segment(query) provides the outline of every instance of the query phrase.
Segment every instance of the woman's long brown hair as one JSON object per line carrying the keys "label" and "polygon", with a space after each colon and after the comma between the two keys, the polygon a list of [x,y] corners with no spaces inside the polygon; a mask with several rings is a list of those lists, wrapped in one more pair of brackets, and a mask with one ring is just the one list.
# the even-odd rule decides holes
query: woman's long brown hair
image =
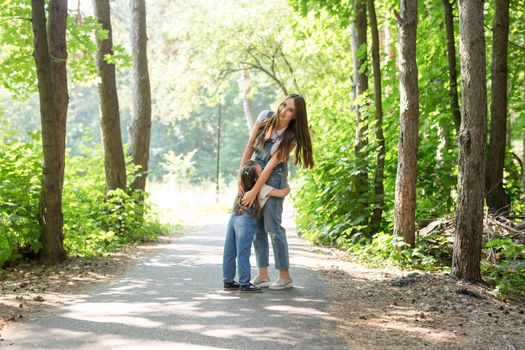
{"label": "woman's long brown hair", "polygon": [[[258,178],[256,167],[259,165],[254,161],[249,159],[242,167],[239,175],[244,192],[250,191],[255,184]],[[246,213],[246,208],[242,204],[243,194],[239,193],[238,194],[234,202],[233,211],[234,215],[242,215]],[[261,209],[258,200],[256,199],[253,204],[255,211],[255,216],[260,219],[261,213]]]}
{"label": "woman's long brown hair", "polygon": [[[278,157],[287,161],[291,152],[294,141],[297,144],[295,152],[295,164],[299,165],[305,168],[311,168],[314,166],[313,153],[310,132],[308,126],[307,110],[305,101],[302,96],[295,94],[290,94],[279,105],[279,106],[287,100],[291,98],[295,101],[295,110],[294,114],[295,118],[291,120],[283,135],[283,139],[279,145],[277,151]],[[270,117],[263,121],[261,126],[255,143],[256,147],[261,147],[270,137],[273,132],[277,130],[279,107],[277,111]]]}

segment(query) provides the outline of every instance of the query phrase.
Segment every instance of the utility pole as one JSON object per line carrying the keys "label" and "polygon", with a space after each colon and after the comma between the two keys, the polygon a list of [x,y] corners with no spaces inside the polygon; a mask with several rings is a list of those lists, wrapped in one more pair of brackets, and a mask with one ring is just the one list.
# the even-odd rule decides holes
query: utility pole
{"label": "utility pole", "polygon": [[221,103],[219,98],[218,110],[217,127],[217,155],[216,160],[217,158],[216,169],[216,201],[218,204],[219,200],[219,179],[220,157],[220,150],[221,128]]}

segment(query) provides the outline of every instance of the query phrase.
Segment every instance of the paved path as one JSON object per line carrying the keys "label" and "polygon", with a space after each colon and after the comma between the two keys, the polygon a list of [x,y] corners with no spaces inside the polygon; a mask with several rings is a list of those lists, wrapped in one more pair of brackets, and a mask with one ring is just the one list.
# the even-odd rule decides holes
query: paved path
{"label": "paved path", "polygon": [[327,312],[329,302],[325,287],[315,271],[318,266],[316,260],[317,256],[311,252],[309,244],[298,238],[289,218],[285,222],[289,237],[292,271],[295,288],[283,291],[273,291],[266,289],[264,293],[250,294],[223,291],[221,279],[222,248],[227,218],[225,214],[214,224],[207,224],[196,231],[160,248],[140,262],[121,279],[111,284],[98,287],[87,295],[80,296],[53,311],[40,314],[37,319],[9,325],[2,333],[4,340],[0,347],[10,349],[243,349],[348,349],[347,344],[333,333],[337,320]]}

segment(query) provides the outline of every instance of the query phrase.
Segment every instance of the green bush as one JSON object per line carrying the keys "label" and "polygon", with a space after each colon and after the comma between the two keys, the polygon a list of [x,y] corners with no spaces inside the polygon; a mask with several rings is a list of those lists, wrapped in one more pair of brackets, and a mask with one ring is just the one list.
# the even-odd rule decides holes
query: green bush
{"label": "green bush", "polygon": [[[119,189],[111,191],[106,195],[104,191],[105,183],[102,149],[98,146],[84,149],[81,156],[72,157],[68,156],[66,162],[67,163],[63,199],[64,225],[64,243],[68,254],[89,257],[113,250],[125,244],[140,240],[154,239],[159,233],[167,232],[167,227],[160,224],[154,214],[153,208],[146,201],[148,194],[137,191],[132,192],[131,194]],[[128,162],[127,174],[129,184],[137,174],[137,170]],[[140,198],[144,198],[145,203],[141,203]]]}
{"label": "green bush", "polygon": [[450,264],[452,253],[452,244],[447,238],[438,234],[434,234],[416,237],[416,244],[414,248],[410,248],[401,237],[381,232],[374,235],[371,241],[363,238],[357,240],[355,239],[350,243],[346,240],[340,240],[341,245],[353,254],[350,256],[355,260],[369,263],[373,265],[382,265],[389,264],[409,268],[414,268],[428,271],[435,270],[446,270]]}
{"label": "green bush", "polygon": [[[64,236],[64,244],[68,255],[89,257],[102,254],[134,241],[152,239],[160,233],[168,232],[168,227],[159,223],[154,210],[147,202],[141,204],[140,198],[147,199],[147,193],[136,192],[128,193],[118,189],[105,195],[105,179],[104,164],[101,147],[86,147],[80,156],[66,155],[66,163],[63,196]],[[25,256],[36,256],[41,250],[39,219],[39,202],[41,187],[42,165],[42,152],[39,132],[32,132],[25,138],[16,133],[4,134],[0,142],[0,216],[0,266]],[[137,171],[128,165],[129,182],[136,176]]]}
{"label": "green bush", "polygon": [[40,236],[40,230],[38,222],[38,207],[41,185],[41,171],[42,155],[39,133],[34,132],[27,135],[27,141],[23,142],[19,140],[19,134],[11,133],[0,139],[0,189],[0,266],[9,260],[19,258],[22,252],[31,252],[36,253],[41,249]]}
{"label": "green bush", "polygon": [[525,296],[525,245],[515,243],[509,238],[498,238],[490,241],[485,244],[484,251],[486,255],[486,259],[482,260],[482,266],[483,276],[485,280],[494,284],[499,291],[503,294],[511,292],[517,293]]}

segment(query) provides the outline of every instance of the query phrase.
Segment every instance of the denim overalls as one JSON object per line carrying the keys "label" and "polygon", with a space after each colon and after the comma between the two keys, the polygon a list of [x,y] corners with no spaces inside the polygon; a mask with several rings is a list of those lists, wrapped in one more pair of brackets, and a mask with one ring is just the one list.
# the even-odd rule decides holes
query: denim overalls
{"label": "denim overalls", "polygon": [[232,213],[228,224],[224,247],[223,260],[223,282],[234,282],[236,267],[236,257],[237,259],[237,267],[240,286],[250,285],[251,271],[250,259],[251,251],[251,247],[256,230],[262,231],[262,220],[254,216],[254,208],[252,207],[247,209],[245,214],[241,215],[236,215]]}
{"label": "denim overalls", "polygon": [[[265,267],[269,266],[269,253],[268,234],[271,236],[275,262],[275,268],[278,270],[287,270],[289,267],[289,257],[287,239],[285,230],[281,225],[284,198],[273,197],[269,197],[263,208],[264,231],[259,226],[255,233],[254,246],[256,257],[257,267]],[[269,186],[279,189],[287,187],[288,169],[287,163],[283,162],[275,167],[266,183]],[[277,139],[269,139],[264,143],[263,147],[256,147],[255,152],[255,161],[259,163],[263,169],[271,158],[270,152],[273,145]]]}

